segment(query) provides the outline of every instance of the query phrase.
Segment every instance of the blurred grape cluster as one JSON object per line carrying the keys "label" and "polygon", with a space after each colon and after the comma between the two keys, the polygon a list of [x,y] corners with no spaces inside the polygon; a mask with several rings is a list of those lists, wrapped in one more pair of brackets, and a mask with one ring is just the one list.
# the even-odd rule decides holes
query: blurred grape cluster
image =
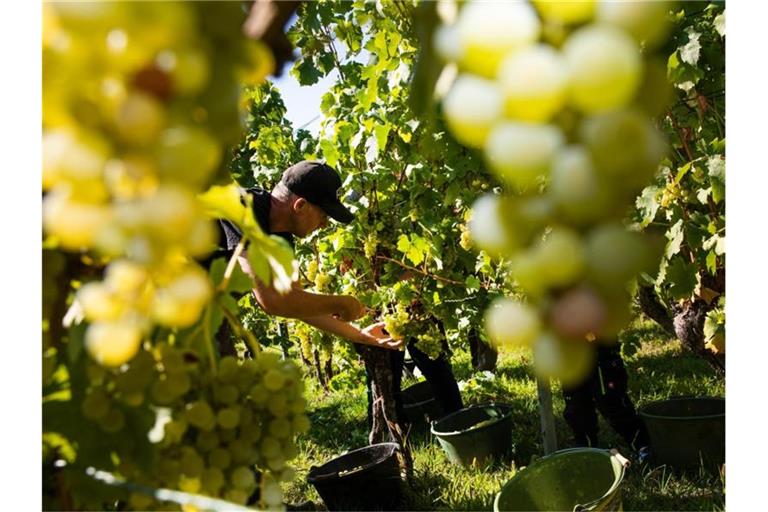
{"label": "blurred grape cluster", "polygon": [[446,1],[439,6],[442,22],[434,34],[433,47],[457,74],[442,100],[444,116],[451,132],[465,146],[481,151],[488,168],[506,185],[504,195],[487,194],[476,201],[469,225],[470,239],[479,248],[508,262],[509,273],[528,299],[499,298],[485,314],[489,335],[497,345],[523,345],[533,347],[538,374],[571,383],[580,381],[591,368],[595,342],[615,343],[617,334],[631,320],[629,283],[639,272],[652,272],[658,265],[661,242],[645,234],[630,231],[621,223],[637,194],[651,180],[668,147],[653,121],[672,97],[663,62],[654,55],[668,36],[670,2],[542,1],[531,2],[464,2],[460,8]]}

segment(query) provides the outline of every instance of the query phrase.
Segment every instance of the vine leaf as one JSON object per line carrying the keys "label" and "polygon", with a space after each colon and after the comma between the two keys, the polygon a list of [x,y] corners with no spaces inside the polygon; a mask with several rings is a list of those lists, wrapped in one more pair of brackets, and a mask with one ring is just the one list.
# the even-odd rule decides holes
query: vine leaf
{"label": "vine leaf", "polygon": [[690,297],[694,290],[697,284],[697,266],[693,263],[686,263],[682,257],[675,257],[670,263],[666,270],[667,276],[667,280],[670,284],[670,293],[673,298],[678,300]]}
{"label": "vine leaf", "polygon": [[640,196],[636,200],[636,206],[640,211],[642,216],[641,221],[641,227],[647,227],[655,218],[660,206],[657,199],[658,195],[661,190],[660,187],[652,186],[645,188]]}
{"label": "vine leaf", "polygon": [[680,248],[684,239],[684,233],[683,220],[679,219],[669,230],[667,234],[669,241],[666,248],[665,255],[668,259],[680,252]]}
{"label": "vine leaf", "polygon": [[689,40],[687,44],[680,48],[680,57],[683,62],[692,65],[696,65],[700,55],[701,45],[699,41],[701,34],[690,28],[688,31]]}

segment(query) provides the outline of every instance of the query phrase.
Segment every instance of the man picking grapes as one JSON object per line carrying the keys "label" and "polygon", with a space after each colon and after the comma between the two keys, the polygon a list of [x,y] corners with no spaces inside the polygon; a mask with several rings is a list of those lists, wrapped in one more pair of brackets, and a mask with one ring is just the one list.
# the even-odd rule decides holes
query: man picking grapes
{"label": "man picking grapes", "polygon": [[[314,161],[302,161],[287,169],[279,182],[271,192],[260,188],[251,188],[246,191],[252,196],[254,216],[264,232],[282,237],[292,245],[295,237],[303,238],[327,225],[329,217],[344,224],[351,222],[355,216],[337,198],[342,182],[337,172],[325,163]],[[350,323],[366,314],[366,307],[352,296],[322,294],[307,292],[296,282],[288,293],[281,294],[270,285],[255,279],[253,294],[260,307],[269,315],[298,319],[319,329],[357,343],[398,350],[403,341],[394,340],[384,332],[382,324],[377,324],[361,329]],[[226,220],[220,220],[221,232],[218,255],[231,255],[241,240],[242,234],[235,225]],[[238,258],[241,268],[253,278],[254,276],[245,253]]]}

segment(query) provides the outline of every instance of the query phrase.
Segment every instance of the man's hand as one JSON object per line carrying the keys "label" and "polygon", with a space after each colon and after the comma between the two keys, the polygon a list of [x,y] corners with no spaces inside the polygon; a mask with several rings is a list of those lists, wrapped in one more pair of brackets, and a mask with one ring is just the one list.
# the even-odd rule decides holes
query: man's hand
{"label": "man's hand", "polygon": [[350,296],[337,296],[338,301],[339,311],[332,316],[344,321],[349,322],[360,318],[366,314],[366,307],[354,297]]}
{"label": "man's hand", "polygon": [[403,344],[403,340],[396,340],[390,337],[384,329],[384,322],[373,324],[361,330],[363,338],[361,341],[362,344],[393,350],[401,350],[404,348]]}

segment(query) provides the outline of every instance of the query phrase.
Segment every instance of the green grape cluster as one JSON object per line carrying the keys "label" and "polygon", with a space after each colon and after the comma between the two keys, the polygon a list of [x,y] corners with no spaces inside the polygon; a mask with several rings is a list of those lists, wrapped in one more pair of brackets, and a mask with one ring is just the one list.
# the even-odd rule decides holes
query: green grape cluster
{"label": "green grape cluster", "polygon": [[330,275],[325,272],[320,271],[316,275],[314,281],[315,288],[319,292],[325,291],[327,286],[329,285],[331,279]]}
{"label": "green grape cluster", "polygon": [[46,2],[43,11],[43,228],[50,244],[69,251],[89,251],[111,260],[105,282],[84,285],[77,297],[89,322],[85,348],[99,363],[116,368],[133,358],[152,326],[187,327],[196,322],[212,294],[206,273],[191,260],[207,255],[215,244],[215,228],[195,196],[212,182],[219,170],[226,145],[236,141],[239,131],[237,98],[241,82],[261,82],[272,69],[272,57],[264,47],[241,36],[238,29],[245,15],[235,3],[133,2]]}
{"label": "green grape cluster", "polygon": [[313,283],[315,282],[318,272],[318,262],[315,258],[307,264],[306,274],[307,280]]}
{"label": "green grape cluster", "polygon": [[363,245],[365,257],[369,259],[373,258],[376,254],[379,242],[378,237],[376,233],[370,233],[366,238]]}
{"label": "green grape cluster", "polygon": [[[93,379],[101,385],[90,389],[82,405],[83,415],[107,432],[119,432],[125,423],[125,416],[144,399],[165,413],[150,433],[150,439],[157,444],[158,454],[155,464],[148,470],[131,464],[129,456],[117,469],[129,480],[155,487],[164,487],[221,498],[244,506],[257,491],[261,509],[279,509],[283,506],[279,482],[293,479],[296,473],[287,463],[298,454],[294,436],[309,430],[301,371],[291,362],[273,353],[261,352],[253,359],[240,361],[232,357],[221,358],[216,373],[208,371],[189,354],[167,344],[151,352],[141,351],[126,367],[116,372],[93,364],[93,371],[101,371],[103,376]],[[157,509],[163,505],[135,494],[129,503],[139,509]]]}
{"label": "green grape cluster", "polygon": [[523,345],[533,347],[538,374],[576,383],[588,370],[593,352],[592,341],[612,341],[630,319],[628,284],[640,272],[654,272],[662,246],[653,237],[628,230],[621,221],[639,192],[651,180],[668,147],[651,119],[666,107],[657,99],[668,97],[669,85],[664,82],[663,64],[652,54],[667,39],[669,2],[552,2],[535,0],[531,3],[467,1],[452,16],[444,13],[433,43],[439,54],[458,68],[458,75],[443,99],[443,111],[450,131],[462,144],[482,151],[488,168],[505,184],[505,195],[485,194],[474,204],[469,226],[471,241],[478,247],[509,262],[509,274],[529,300],[499,299],[485,314],[490,338],[499,345]]}
{"label": "green grape cluster", "polygon": [[444,337],[435,324],[430,323],[427,332],[420,334],[416,336],[416,342],[415,346],[421,351],[428,355],[432,359],[436,359],[441,355],[443,350],[442,343]]}
{"label": "green grape cluster", "polygon": [[406,337],[409,331],[409,324],[411,319],[406,306],[398,302],[395,307],[394,312],[388,313],[383,316],[384,328],[390,335],[394,339],[402,339]]}

